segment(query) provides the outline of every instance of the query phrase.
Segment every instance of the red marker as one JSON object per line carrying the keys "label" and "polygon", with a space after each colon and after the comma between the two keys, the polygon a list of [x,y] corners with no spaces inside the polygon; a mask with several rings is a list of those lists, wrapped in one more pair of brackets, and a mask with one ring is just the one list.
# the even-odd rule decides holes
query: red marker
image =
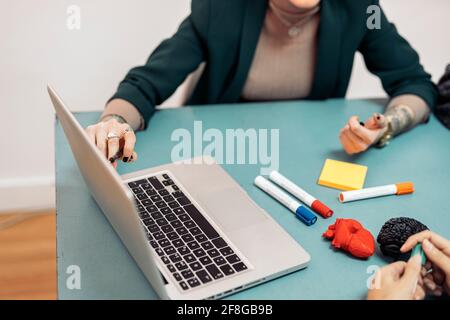
{"label": "red marker", "polygon": [[326,218],[332,217],[333,211],[319,200],[312,196],[285,177],[278,172],[274,171],[270,173],[270,180],[271,180],[290,193],[307,205],[315,212]]}

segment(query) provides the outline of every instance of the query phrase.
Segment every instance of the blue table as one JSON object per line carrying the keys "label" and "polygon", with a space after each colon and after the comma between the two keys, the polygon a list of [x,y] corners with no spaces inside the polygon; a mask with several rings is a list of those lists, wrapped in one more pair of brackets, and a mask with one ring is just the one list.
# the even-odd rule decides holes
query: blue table
{"label": "blue table", "polygon": [[[118,171],[122,174],[170,162],[172,149],[176,143],[170,140],[173,129],[182,128],[192,130],[194,120],[203,120],[203,128],[217,128],[223,132],[227,128],[280,128],[280,172],[289,177],[335,210],[333,218],[326,220],[320,217],[315,225],[307,227],[298,221],[283,207],[252,185],[254,177],[259,174],[260,165],[224,165],[225,170],[242,186],[257,203],[273,216],[276,221],[312,255],[312,261],[308,268],[231,296],[232,299],[360,299],[365,297],[368,278],[372,275],[374,266],[382,266],[388,262],[379,251],[367,261],[356,259],[340,251],[336,251],[320,236],[336,218],[353,218],[358,220],[376,236],[384,222],[393,217],[406,216],[418,219],[435,231],[450,239],[450,133],[433,117],[429,123],[395,139],[390,146],[382,150],[372,149],[362,155],[348,156],[342,150],[338,137],[339,130],[351,115],[357,114],[363,119],[383,107],[372,101],[330,100],[325,102],[294,102],[188,107],[157,112],[145,132],[138,132],[137,150],[141,160],[131,165],[119,165]],[[60,125],[56,122],[57,251],[58,259],[58,290],[60,299],[155,299],[156,295],[89,194],[76,165]],[[373,186],[404,181],[415,181],[416,191],[413,195],[387,197],[345,204],[340,204],[337,199],[338,191],[317,185],[316,181],[326,158],[355,162],[369,167],[365,186]],[[69,276],[67,270],[72,264],[81,268],[81,290],[71,290],[65,285]],[[77,113],[78,120],[85,126],[96,122],[100,113]]]}

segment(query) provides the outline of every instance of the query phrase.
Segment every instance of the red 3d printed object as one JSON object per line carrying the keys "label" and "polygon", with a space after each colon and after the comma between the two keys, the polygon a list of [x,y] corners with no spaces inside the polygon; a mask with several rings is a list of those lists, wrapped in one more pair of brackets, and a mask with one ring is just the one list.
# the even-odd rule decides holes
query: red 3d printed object
{"label": "red 3d printed object", "polygon": [[336,248],[341,249],[348,252],[354,256],[360,258],[367,258],[373,255],[375,251],[375,240],[371,233],[362,226],[358,221],[351,219],[336,219],[335,223],[329,226],[327,231],[323,233],[323,237],[332,240],[332,245]]}

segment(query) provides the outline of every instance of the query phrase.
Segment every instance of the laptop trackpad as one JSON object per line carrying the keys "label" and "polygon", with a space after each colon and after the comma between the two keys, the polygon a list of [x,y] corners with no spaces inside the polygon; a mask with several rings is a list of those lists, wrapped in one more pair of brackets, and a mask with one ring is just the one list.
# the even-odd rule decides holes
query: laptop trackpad
{"label": "laptop trackpad", "polygon": [[232,188],[209,193],[200,200],[203,207],[219,226],[225,231],[233,231],[264,222],[267,218],[266,216],[261,210],[244,192],[236,188]]}

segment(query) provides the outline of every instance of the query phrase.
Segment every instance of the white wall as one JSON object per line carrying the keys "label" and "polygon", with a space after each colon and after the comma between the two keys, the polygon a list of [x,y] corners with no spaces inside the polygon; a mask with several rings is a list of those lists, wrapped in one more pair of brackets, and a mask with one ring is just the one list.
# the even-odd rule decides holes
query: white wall
{"label": "white wall", "polygon": [[[433,76],[433,80],[437,82],[444,72],[446,66],[450,61],[450,42],[448,20],[449,22],[450,0],[431,0],[427,1],[419,0],[380,0],[381,4],[384,9],[389,20],[394,22],[399,31],[419,53],[422,63],[427,71]],[[351,98],[362,98],[370,96],[383,96],[384,92],[380,84],[378,79],[367,72],[362,59],[359,53],[355,61],[355,66],[348,96]]]}
{"label": "white wall", "polygon": [[[151,52],[163,38],[171,36],[180,22],[189,12],[190,0],[119,0],[0,0],[0,104],[2,128],[0,138],[0,211],[25,206],[48,206],[53,204],[54,159],[53,112],[45,89],[46,83],[52,83],[67,103],[75,110],[100,110],[111,95],[130,67],[143,63]],[[66,10],[71,5],[78,5],[81,9],[81,30],[71,30],[66,27],[67,14]]]}
{"label": "white wall", "polygon": [[[54,150],[53,127],[53,114],[45,89],[46,83],[52,83],[70,106],[75,110],[97,110],[101,109],[129,68],[144,62],[148,55],[160,40],[172,34],[184,16],[188,15],[190,0],[38,0],[0,0],[0,108],[1,112],[0,159],[0,211],[25,206],[47,206],[53,203]],[[433,74],[435,80],[442,74],[445,64],[450,62],[450,44],[448,40],[447,14],[450,10],[450,0],[435,0],[426,2],[419,0],[381,0],[389,18],[395,21],[399,29],[420,53],[427,70]],[[383,92],[377,79],[369,75],[358,56],[348,97],[382,96]],[[81,9],[81,30],[71,31],[66,27],[67,9],[71,5],[78,5]]]}

